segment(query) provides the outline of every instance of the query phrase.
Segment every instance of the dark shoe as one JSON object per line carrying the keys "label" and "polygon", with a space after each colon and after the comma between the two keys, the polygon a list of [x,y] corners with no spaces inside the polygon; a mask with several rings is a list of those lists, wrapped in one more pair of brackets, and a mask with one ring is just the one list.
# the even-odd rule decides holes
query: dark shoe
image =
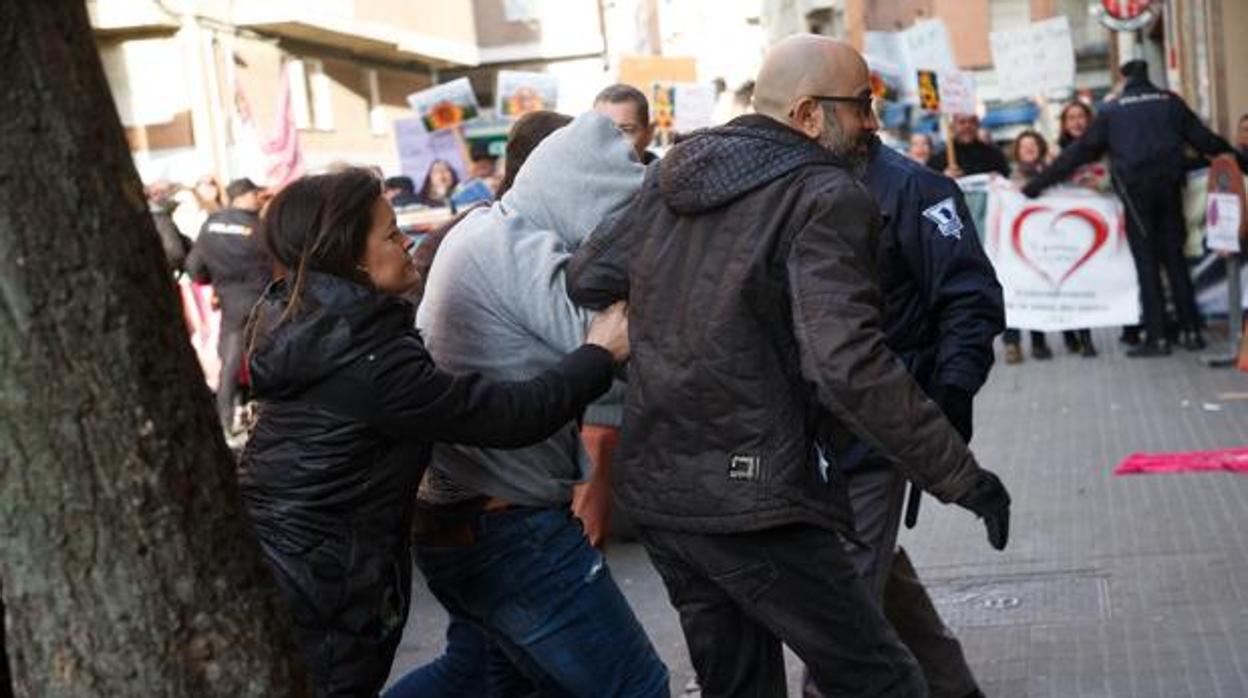
{"label": "dark shoe", "polygon": [[1168,342],[1144,342],[1126,351],[1126,356],[1130,358],[1147,358],[1163,356],[1168,356],[1171,352],[1170,347]]}
{"label": "dark shoe", "polygon": [[1032,355],[1035,360],[1050,360],[1053,356],[1052,352],[1046,344],[1032,345]]}
{"label": "dark shoe", "polygon": [[1124,328],[1119,339],[1120,342],[1129,346],[1135,346],[1139,344],[1141,340],[1140,335],[1140,328],[1128,327]]}
{"label": "dark shoe", "polygon": [[1067,333],[1063,333],[1064,344],[1068,352],[1074,354],[1083,352],[1083,343],[1077,334]]}
{"label": "dark shoe", "polygon": [[1206,343],[1200,332],[1190,332],[1185,334],[1182,343],[1183,348],[1189,351],[1196,352],[1206,350]]}
{"label": "dark shoe", "polygon": [[1020,364],[1023,360],[1023,354],[1019,345],[1014,343],[1010,343],[1005,345],[1004,357],[1007,364]]}
{"label": "dark shoe", "polygon": [[1082,343],[1080,354],[1083,358],[1094,358],[1098,356],[1098,353],[1094,345],[1089,340]]}

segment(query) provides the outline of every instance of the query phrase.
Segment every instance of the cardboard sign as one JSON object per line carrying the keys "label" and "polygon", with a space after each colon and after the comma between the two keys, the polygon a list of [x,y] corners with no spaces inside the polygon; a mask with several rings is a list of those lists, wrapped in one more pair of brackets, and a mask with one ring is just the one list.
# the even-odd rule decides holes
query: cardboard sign
{"label": "cardboard sign", "polygon": [[1140,317],[1138,282],[1127,242],[1121,205],[1116,197],[1070,188],[1060,188],[1032,201],[1007,185],[993,187],[989,196],[985,241],[985,248],[1002,285],[1008,326],[1024,329],[1046,331],[1136,324]]}
{"label": "cardboard sign", "polygon": [[655,139],[659,146],[671,145],[674,134],[712,126],[715,104],[715,94],[713,86],[690,83],[665,83],[657,82],[652,85],[650,94],[652,114],[656,129]]}
{"label": "cardboard sign", "polygon": [[1072,90],[1075,85],[1075,57],[1069,22],[1065,16],[1059,15],[1018,29],[994,32],[990,36],[990,42],[1001,100],[1009,100]]}
{"label": "cardboard sign", "polygon": [[937,72],[932,70],[917,70],[918,97],[920,109],[930,112],[941,112],[939,81]]}
{"label": "cardboard sign", "polygon": [[460,78],[453,81],[435,86],[409,95],[407,100],[412,109],[417,112],[426,130],[431,132],[455,127],[476,118],[480,111],[476,98],[468,78]]}
{"label": "cardboard sign", "polygon": [[554,110],[557,104],[559,83],[557,76],[546,73],[500,70],[498,74],[496,90],[496,113],[510,119],[515,119],[527,113],[542,110]]}
{"label": "cardboard sign", "polygon": [[1207,199],[1205,226],[1205,242],[1210,250],[1235,253],[1240,252],[1240,231],[1243,220],[1241,203],[1239,197],[1232,193],[1209,193]]}
{"label": "cardboard sign", "polygon": [[977,103],[974,79],[969,73],[958,71],[944,71],[918,70],[916,73],[920,108],[926,111],[947,115],[972,114],[976,113]]}
{"label": "cardboard sign", "polygon": [[624,56],[620,58],[618,73],[618,82],[635,87],[645,94],[649,94],[655,82],[682,83],[692,83],[697,81],[696,59],[690,57]]}
{"label": "cardboard sign", "polygon": [[395,137],[401,173],[412,178],[418,191],[421,188],[431,166],[435,160],[446,160],[462,179],[467,175],[467,168],[463,158],[463,151],[457,134],[450,130],[427,132],[421,118],[394,120]]}
{"label": "cardboard sign", "polygon": [[864,36],[864,53],[873,67],[878,64],[894,67],[897,75],[906,77],[899,81],[900,100],[910,104],[921,104],[917,83],[907,76],[914,76],[920,69],[940,73],[958,70],[945,25],[939,19],[916,21],[913,26],[901,32],[867,31]]}
{"label": "cardboard sign", "polygon": [[948,71],[940,75],[939,84],[940,95],[939,100],[941,113],[947,115],[972,114],[976,113],[977,103],[975,84],[973,77],[970,73],[961,71]]}

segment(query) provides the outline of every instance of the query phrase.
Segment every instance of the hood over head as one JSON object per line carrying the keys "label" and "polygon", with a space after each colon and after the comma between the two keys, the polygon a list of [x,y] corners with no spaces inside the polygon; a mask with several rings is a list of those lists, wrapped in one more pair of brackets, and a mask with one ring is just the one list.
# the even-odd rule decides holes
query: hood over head
{"label": "hood over head", "polygon": [[271,398],[295,395],[323,380],[369,351],[413,328],[413,307],[397,297],[379,293],[362,284],[328,274],[308,271],[302,295],[301,308],[291,317],[281,321],[290,299],[290,287],[285,279],[274,280],[254,309],[251,320],[256,339],[248,357],[252,388],[257,397]]}
{"label": "hood over head", "polygon": [[611,218],[631,202],[642,182],[645,168],[637,161],[633,146],[607,117],[591,111],[576,118],[568,125],[554,132],[533,150],[518,173],[513,186],[502,198],[504,209],[516,211],[535,227],[554,231],[570,245],[577,246],[605,219]]}
{"label": "hood over head", "polygon": [[660,190],[666,203],[675,213],[683,215],[695,214],[724,205],[802,166],[820,164],[848,167],[845,162],[802,133],[766,116],[754,114],[738,117],[725,125],[696,132],[672,148],[659,164]]}

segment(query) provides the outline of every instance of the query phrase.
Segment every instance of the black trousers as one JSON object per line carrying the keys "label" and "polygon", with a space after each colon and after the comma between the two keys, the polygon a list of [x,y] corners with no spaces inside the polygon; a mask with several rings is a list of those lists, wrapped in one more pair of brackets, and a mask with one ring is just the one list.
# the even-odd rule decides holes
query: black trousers
{"label": "black trousers", "polygon": [[221,361],[221,365],[216,396],[219,416],[223,426],[227,431],[232,427],[236,400],[239,389],[239,375],[244,357],[244,321],[223,316],[220,332],[218,351]]}
{"label": "black trousers", "polygon": [[859,470],[848,474],[848,484],[858,537],[868,547],[850,549],[850,555],[857,569],[882,604],[885,615],[920,665],[933,698],[961,698],[977,690],[977,684],[967,663],[959,641],[944,623],[903,549],[896,547],[904,507],[906,480],[895,467],[886,464],[880,467]]}
{"label": "black trousers", "polygon": [[1199,328],[1193,286],[1183,249],[1185,233],[1180,182],[1162,181],[1135,183],[1125,187],[1127,211],[1127,235],[1139,282],[1144,325],[1151,343],[1165,338],[1165,302],[1161,282],[1161,272],[1164,268],[1181,329],[1194,331]]}
{"label": "black trousers", "polygon": [[793,525],[756,532],[711,535],[643,528],[641,538],[680,615],[685,638],[704,698],[787,696],[782,644],[793,650],[809,668],[815,684],[824,696],[905,698],[928,695],[917,661],[900,641],[844,552],[842,539],[830,531],[807,525]]}

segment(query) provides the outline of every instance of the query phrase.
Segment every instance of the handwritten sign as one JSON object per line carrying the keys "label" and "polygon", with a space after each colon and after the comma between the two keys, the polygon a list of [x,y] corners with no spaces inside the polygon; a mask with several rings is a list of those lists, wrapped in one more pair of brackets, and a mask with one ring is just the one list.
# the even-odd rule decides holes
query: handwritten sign
{"label": "handwritten sign", "polygon": [[1242,218],[1241,202],[1239,196],[1233,193],[1208,193],[1205,222],[1206,243],[1210,250],[1236,253],[1240,252],[1240,230]]}
{"label": "handwritten sign", "polygon": [[1001,99],[1008,100],[1028,97],[1073,89],[1075,82],[1075,57],[1068,18],[1060,15],[1019,29],[991,32],[990,43]]}

